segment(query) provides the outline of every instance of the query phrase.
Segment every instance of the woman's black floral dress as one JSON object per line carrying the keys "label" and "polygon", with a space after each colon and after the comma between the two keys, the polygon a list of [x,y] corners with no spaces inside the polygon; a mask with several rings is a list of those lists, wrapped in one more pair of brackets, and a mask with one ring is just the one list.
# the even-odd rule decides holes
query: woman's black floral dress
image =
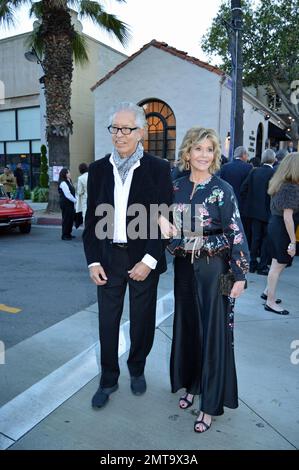
{"label": "woman's black floral dress", "polygon": [[[174,284],[175,298],[175,307],[173,337],[170,369],[172,393],[184,387],[191,394],[201,394],[201,410],[213,416],[223,414],[223,406],[234,408],[238,407],[237,386],[233,346],[233,301],[219,293],[219,275],[231,269],[236,280],[244,280],[249,267],[248,247],[234,193],[230,185],[215,175],[204,184],[199,184],[195,189],[187,176],[174,181],[174,221],[179,230],[179,236],[172,240],[168,248],[171,253],[175,255],[175,280]],[[183,220],[188,222],[183,224]],[[203,236],[199,236],[201,231]]]}

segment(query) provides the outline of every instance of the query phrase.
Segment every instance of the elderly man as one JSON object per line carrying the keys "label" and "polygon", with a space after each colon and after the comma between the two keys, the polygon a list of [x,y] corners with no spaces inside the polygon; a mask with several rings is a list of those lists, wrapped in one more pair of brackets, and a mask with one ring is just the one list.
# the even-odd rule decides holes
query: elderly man
{"label": "elderly man", "polygon": [[[129,284],[130,304],[130,334],[131,344],[127,363],[131,379],[131,389],[133,394],[140,395],[147,391],[144,370],[147,356],[151,349],[154,337],[157,288],[160,274],[166,270],[165,245],[157,228],[157,236],[151,236],[151,205],[172,204],[172,187],[168,162],[146,153],[143,148],[142,141],[145,133],[146,121],[143,108],[131,103],[122,103],[115,108],[111,116],[108,129],[112,137],[112,153],[90,165],[88,183],[88,198],[85,222],[85,230],[83,235],[84,247],[91,278],[98,288],[99,322],[101,353],[101,376],[100,385],[92,400],[92,407],[102,408],[108,401],[109,395],[118,388],[119,369],[118,356],[119,329],[126,288]],[[129,208],[138,203],[145,211],[145,218],[141,224],[145,234],[136,237],[130,230],[129,224],[134,218]],[[107,226],[112,230],[105,236],[98,231],[99,224],[103,221],[102,209],[113,208],[113,221],[108,220]],[[155,223],[157,227],[157,217]]]}
{"label": "elderly man", "polygon": [[[241,194],[243,201],[243,210],[245,215],[251,219],[252,238],[250,252],[250,272],[254,273],[256,270],[258,274],[267,275],[269,270],[267,264],[271,263],[267,247],[267,228],[270,215],[270,196],[267,194],[269,182],[274,173],[273,165],[276,159],[275,152],[270,149],[266,149],[262,155],[262,166],[252,170],[241,186]],[[257,259],[260,255],[260,260],[258,263]]]}

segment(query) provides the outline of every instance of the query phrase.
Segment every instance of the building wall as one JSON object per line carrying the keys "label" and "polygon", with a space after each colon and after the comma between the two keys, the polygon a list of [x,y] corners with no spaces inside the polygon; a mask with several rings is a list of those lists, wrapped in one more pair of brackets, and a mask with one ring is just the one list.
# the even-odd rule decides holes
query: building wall
{"label": "building wall", "polygon": [[186,130],[195,125],[201,125],[218,129],[218,115],[220,94],[219,89],[219,76],[154,47],[150,47],[94,90],[95,104],[95,158],[101,158],[111,150],[111,139],[107,130],[110,107],[121,101],[130,101],[138,103],[146,99],[155,98],[166,102],[172,109],[176,118],[176,154]]}
{"label": "building wall", "polygon": [[[138,103],[145,99],[156,98],[166,102],[172,109],[176,118],[176,155],[185,132],[194,125],[200,125],[213,128],[217,131],[220,137],[223,155],[228,156],[228,148],[229,142],[227,138],[230,127],[231,93],[229,81],[223,77],[151,46],[95,89],[95,158],[101,158],[111,150],[111,138],[107,131],[109,112],[111,106],[120,101],[130,101]],[[261,114],[254,110],[251,104],[244,99],[244,145],[252,149],[249,156],[254,156],[256,148],[256,136],[259,123],[262,122],[264,127],[263,144],[264,149],[268,125]]]}
{"label": "building wall", "polygon": [[264,118],[264,114],[261,112],[255,111],[251,104],[245,100],[243,101],[244,111],[244,145],[248,148],[249,154],[249,159],[255,156],[256,151],[257,137],[258,125],[262,123],[263,129],[262,152],[265,148],[265,144],[268,133],[268,122]]}
{"label": "building wall", "polygon": [[231,100],[231,90],[227,83],[227,79],[223,83],[220,81],[219,85],[221,92],[221,100],[219,116],[220,116],[219,120],[220,124],[218,129],[219,137],[220,135],[221,147],[222,152],[228,159],[229,155],[229,146],[230,140],[229,142],[228,136],[230,132],[230,122]]}
{"label": "building wall", "polygon": [[124,60],[126,56],[103,44],[85,35],[84,35],[87,43],[89,62],[83,66],[78,65],[74,66],[72,87],[71,112],[73,123],[73,133],[70,139],[70,168],[73,179],[76,179],[79,174],[78,169],[78,165],[82,162],[90,163],[94,157],[94,102],[93,95],[90,89],[99,78],[103,76],[120,62]]}
{"label": "building wall", "polygon": [[[264,114],[258,111],[244,98],[243,103],[244,114],[243,115],[243,145],[249,149],[249,158],[254,157],[256,152],[256,144],[257,132],[259,124],[262,123],[263,127],[263,135],[262,150],[265,150],[265,144],[268,131],[268,121],[264,121]],[[222,144],[222,151],[227,157],[229,154],[229,143],[227,139],[228,134],[230,130],[231,94],[229,79],[222,85],[221,112],[221,123],[220,136]]]}
{"label": "building wall", "polygon": [[24,53],[30,49],[26,45],[26,40],[28,37],[28,33],[0,40],[0,80],[4,83],[5,89],[5,103],[0,104],[0,110],[22,107],[33,106],[39,105],[39,84],[38,80],[43,73],[41,68],[38,64],[30,62],[24,58]]}

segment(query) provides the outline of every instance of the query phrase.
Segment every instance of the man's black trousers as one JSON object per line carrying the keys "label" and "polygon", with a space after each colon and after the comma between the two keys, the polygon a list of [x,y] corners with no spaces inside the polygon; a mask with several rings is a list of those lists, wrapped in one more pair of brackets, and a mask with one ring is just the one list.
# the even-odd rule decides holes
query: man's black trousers
{"label": "man's black trousers", "polygon": [[127,362],[130,374],[136,377],[143,374],[147,355],[151,350],[154,338],[157,294],[159,275],[153,269],[144,281],[135,281],[129,278],[128,270],[134,268],[130,264],[127,250],[113,245],[112,249],[111,266],[106,274],[108,278],[107,284],[98,287],[99,323],[99,328],[101,351],[101,378],[100,385],[104,388],[113,386],[117,383],[120,371],[118,361],[118,350],[120,322],[123,309],[125,295],[127,284],[129,284],[130,324],[130,338],[131,342],[129,356]]}

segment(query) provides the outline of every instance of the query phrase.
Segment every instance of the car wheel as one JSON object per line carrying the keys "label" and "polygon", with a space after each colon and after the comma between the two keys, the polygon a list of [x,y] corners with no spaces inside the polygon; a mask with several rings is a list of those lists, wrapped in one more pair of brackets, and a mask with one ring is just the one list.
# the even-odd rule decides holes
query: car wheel
{"label": "car wheel", "polygon": [[31,224],[23,224],[25,225],[20,225],[19,228],[21,233],[25,234],[30,233],[31,229]]}

